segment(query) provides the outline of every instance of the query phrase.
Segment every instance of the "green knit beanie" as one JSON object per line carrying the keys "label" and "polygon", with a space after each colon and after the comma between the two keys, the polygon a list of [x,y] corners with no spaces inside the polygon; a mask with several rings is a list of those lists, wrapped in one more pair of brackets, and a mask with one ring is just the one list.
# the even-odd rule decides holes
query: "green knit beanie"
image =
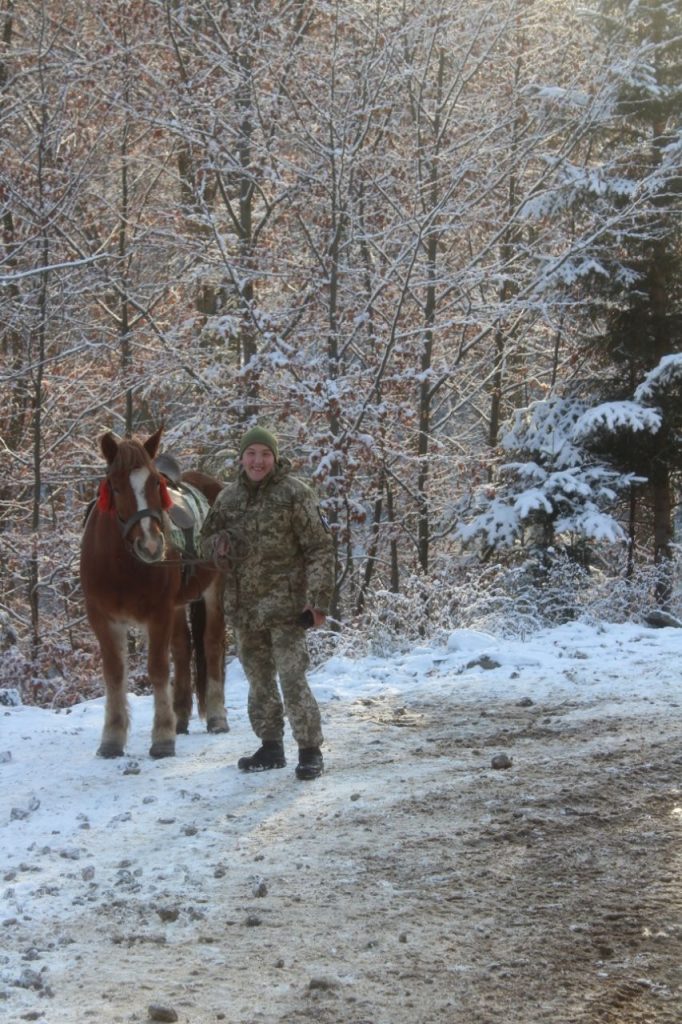
{"label": "green knit beanie", "polygon": [[279,448],[277,439],[274,434],[262,427],[256,426],[245,433],[240,442],[239,453],[240,459],[245,451],[250,445],[259,444],[266,446],[271,450],[275,458],[275,462],[279,460]]}

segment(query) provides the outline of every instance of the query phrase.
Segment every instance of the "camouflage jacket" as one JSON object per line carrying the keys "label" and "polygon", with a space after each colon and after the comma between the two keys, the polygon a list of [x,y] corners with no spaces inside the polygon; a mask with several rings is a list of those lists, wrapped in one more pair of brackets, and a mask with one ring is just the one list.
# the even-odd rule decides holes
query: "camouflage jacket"
{"label": "camouflage jacket", "polygon": [[235,625],[262,628],[280,624],[293,624],[307,604],[327,612],[331,601],[334,583],[334,557],[331,536],[321,514],[315,494],[307,485],[289,474],[289,464],[283,459],[271,476],[255,487],[242,471],[237,480],[224,487],[210,510],[202,531],[202,549],[205,556],[212,559],[216,535],[225,534],[229,541],[228,567],[225,572],[224,601],[226,615]]}

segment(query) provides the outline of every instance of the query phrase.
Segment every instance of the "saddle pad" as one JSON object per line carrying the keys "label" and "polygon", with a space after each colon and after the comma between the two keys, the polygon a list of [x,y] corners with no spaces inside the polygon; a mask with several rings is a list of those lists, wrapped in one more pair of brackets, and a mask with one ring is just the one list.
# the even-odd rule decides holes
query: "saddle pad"
{"label": "saddle pad", "polygon": [[171,543],[183,553],[195,555],[198,550],[200,533],[210,507],[208,500],[198,489],[185,482],[181,482],[176,486],[168,486],[168,492],[173,502],[168,512],[171,523]]}

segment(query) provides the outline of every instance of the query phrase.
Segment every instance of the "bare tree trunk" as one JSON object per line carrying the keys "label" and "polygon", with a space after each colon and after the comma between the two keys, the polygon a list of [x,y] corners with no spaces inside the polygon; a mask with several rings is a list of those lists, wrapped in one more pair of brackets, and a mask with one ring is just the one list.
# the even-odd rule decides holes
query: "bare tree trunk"
{"label": "bare tree trunk", "polygon": [[[129,314],[128,292],[129,288],[126,270],[128,255],[127,229],[129,213],[128,159],[127,146],[128,124],[126,119],[121,144],[121,157],[120,178],[121,188],[118,237],[118,253],[121,272],[119,284],[119,316],[118,331],[120,343],[121,370],[124,381],[130,379],[132,367],[132,353]],[[125,392],[125,436],[132,436],[134,426],[133,417],[133,394],[132,387],[128,385]]]}
{"label": "bare tree trunk", "polygon": [[628,511],[628,548],[626,578],[633,579],[635,568],[636,534],[637,516],[637,498],[635,485],[631,485],[629,494]]}
{"label": "bare tree trunk", "polygon": [[[426,245],[427,282],[424,309],[424,324],[420,360],[421,381],[419,395],[418,470],[417,484],[418,506],[417,546],[418,558],[422,571],[428,573],[429,565],[431,536],[430,505],[428,492],[429,476],[429,454],[431,427],[432,384],[430,372],[432,366],[435,322],[437,304],[436,277],[440,232],[434,224],[429,230]],[[440,149],[441,141],[441,109],[445,71],[445,51],[441,49],[438,56],[433,122],[433,150],[427,159],[429,200],[431,213],[436,210],[439,203],[441,163]]]}
{"label": "bare tree trunk", "polygon": [[390,587],[392,593],[400,593],[400,569],[398,545],[396,530],[396,521],[393,491],[390,483],[387,479],[386,484],[387,518],[389,528],[391,532],[390,547]]}
{"label": "bare tree trunk", "polygon": [[381,536],[381,526],[384,504],[384,498],[383,494],[384,484],[383,479],[380,485],[381,489],[379,495],[374,504],[372,522],[370,528],[370,535],[371,539],[365,557],[365,564],[362,582],[355,603],[356,614],[360,614],[364,609],[366,597],[375,571]]}
{"label": "bare tree trunk", "polygon": [[239,180],[239,248],[242,283],[240,292],[242,315],[240,334],[241,364],[248,372],[246,383],[246,400],[243,411],[244,419],[256,415],[258,411],[259,381],[256,366],[257,340],[253,314],[254,291],[253,278],[256,262],[254,251],[253,217],[254,190],[252,144],[253,126],[253,76],[251,55],[247,52],[240,52],[237,57],[239,80],[237,92],[237,103],[240,113],[240,118],[237,148],[240,169]]}

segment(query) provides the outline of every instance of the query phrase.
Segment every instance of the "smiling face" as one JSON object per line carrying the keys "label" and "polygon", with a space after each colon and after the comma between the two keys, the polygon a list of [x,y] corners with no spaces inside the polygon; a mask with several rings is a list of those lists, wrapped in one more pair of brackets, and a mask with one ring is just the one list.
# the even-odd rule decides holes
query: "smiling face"
{"label": "smiling face", "polygon": [[241,458],[241,464],[249,480],[255,483],[259,483],[273,471],[275,466],[275,457],[271,449],[264,444],[254,443],[246,448]]}

